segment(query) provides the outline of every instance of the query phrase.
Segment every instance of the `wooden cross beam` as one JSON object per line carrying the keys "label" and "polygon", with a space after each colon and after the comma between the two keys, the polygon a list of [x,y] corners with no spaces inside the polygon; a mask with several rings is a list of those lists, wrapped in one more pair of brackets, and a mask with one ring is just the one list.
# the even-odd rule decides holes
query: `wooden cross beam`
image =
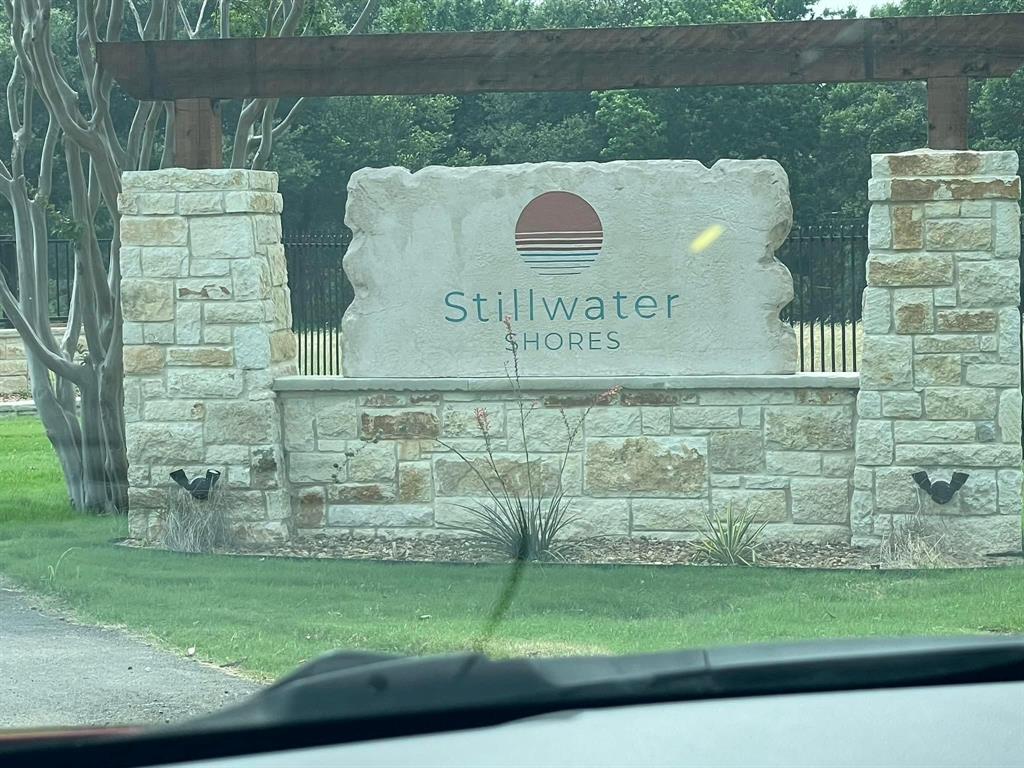
{"label": "wooden cross beam", "polygon": [[1024,64],[1024,13],[916,18],[887,18],[624,28],[401,34],[300,38],[266,38],[98,44],[98,61],[130,95],[143,100],[169,100],[440,93],[459,94],[492,91],[580,91],[631,88],[926,80],[929,93],[929,141],[931,146],[966,147],[966,77],[1007,77]]}

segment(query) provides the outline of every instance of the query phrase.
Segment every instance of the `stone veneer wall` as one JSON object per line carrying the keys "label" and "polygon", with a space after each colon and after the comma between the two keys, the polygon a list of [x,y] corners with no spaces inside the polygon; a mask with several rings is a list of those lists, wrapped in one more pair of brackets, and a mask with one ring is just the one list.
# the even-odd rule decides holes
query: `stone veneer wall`
{"label": "stone veneer wall", "polygon": [[24,394],[29,397],[30,388],[23,344],[17,331],[13,329],[0,329],[0,395],[7,395]]}
{"label": "stone veneer wall", "polygon": [[[1015,152],[920,151],[873,156],[870,188],[869,247],[863,321],[865,336],[862,350],[852,528],[855,541],[875,542],[891,523],[914,514],[953,545],[989,550],[1019,548],[1021,541],[1021,505],[1020,254],[1018,158]],[[937,504],[910,480],[910,473],[925,469],[932,480],[949,480],[954,470],[969,473],[967,483],[948,505]]]}
{"label": "stone veneer wall", "polygon": [[[22,395],[31,398],[31,388],[28,376],[27,363],[25,356],[24,345],[17,331],[12,328],[2,328],[0,332],[0,395]],[[59,340],[64,331],[64,326],[54,326],[53,331]],[[84,350],[84,339],[82,345]]]}
{"label": "stone veneer wall", "polygon": [[[523,382],[530,410],[528,436],[543,485],[550,491],[566,432],[560,407],[573,423],[597,394],[617,385],[624,388],[612,402],[593,408],[567,464],[564,486],[580,518],[571,534],[692,536],[705,510],[752,510],[775,538],[877,542],[890,524],[914,514],[961,549],[989,551],[1020,546],[1021,428],[1019,278],[1019,183],[1015,153],[919,152],[874,157],[861,374],[541,379]],[[472,470],[437,441],[445,441],[479,463],[485,449],[476,425],[476,408],[487,412],[499,465],[523,488],[525,469],[514,396],[504,379],[361,379],[297,377],[275,173],[184,170],[125,173],[121,200],[125,389],[132,532],[157,539],[168,503],[169,471],[181,467],[191,474],[218,468],[236,528],[250,542],[323,532],[441,533],[465,514],[458,507],[483,491]],[[964,470],[971,476],[950,504],[937,505],[915,486],[910,473],[924,469],[937,481]]]}
{"label": "stone veneer wall", "polygon": [[[535,481],[546,495],[554,489],[566,440],[565,417],[574,425],[599,393],[618,384],[625,388],[610,403],[593,406],[569,455],[562,484],[580,520],[567,532],[571,535],[693,536],[708,510],[749,510],[768,523],[766,535],[789,540],[848,541],[857,375],[798,374],[789,376],[550,379],[526,381],[527,435]],[[524,494],[527,486],[518,404],[504,379],[385,380],[297,377],[275,381],[282,406],[288,477],[295,505],[295,530],[301,535],[357,532],[398,535],[446,533],[442,525],[466,519],[460,505],[482,497],[484,489],[472,470],[439,440],[457,449],[484,471],[485,444],[477,424],[476,409],[485,409],[491,426],[492,446],[499,467]]]}
{"label": "stone veneer wall", "polygon": [[182,467],[190,476],[217,468],[236,528],[246,539],[257,540],[287,538],[292,509],[283,471],[282,435],[272,385],[274,378],[296,373],[296,347],[291,322],[280,221],[281,202],[275,173],[234,170],[169,170],[123,173],[121,197],[121,297],[124,322],[125,411],[129,467],[130,525],[135,536],[158,538],[168,500],[169,472]]}

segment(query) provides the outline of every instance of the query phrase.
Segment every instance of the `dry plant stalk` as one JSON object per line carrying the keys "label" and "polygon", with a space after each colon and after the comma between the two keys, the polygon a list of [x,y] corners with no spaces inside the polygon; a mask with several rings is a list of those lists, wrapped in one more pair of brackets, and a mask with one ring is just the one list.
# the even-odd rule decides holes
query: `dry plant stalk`
{"label": "dry plant stalk", "polygon": [[441,440],[436,441],[460,458],[477,478],[485,492],[485,499],[468,504],[457,505],[467,513],[467,522],[460,524],[442,524],[441,527],[466,533],[488,548],[515,561],[527,561],[560,559],[561,536],[578,517],[570,513],[571,499],[564,492],[563,478],[574,444],[581,438],[585,420],[594,406],[608,404],[618,396],[622,387],[614,387],[595,396],[577,420],[571,420],[563,408],[559,409],[566,432],[566,442],[555,475],[555,486],[545,494],[544,480],[533,476],[542,466],[531,456],[527,422],[536,407],[536,401],[528,404],[522,388],[518,351],[510,316],[503,318],[512,357],[511,370],[506,364],[506,376],[514,393],[519,417],[518,425],[522,442],[526,477],[526,489],[518,488],[496,460],[493,449],[490,415],[485,408],[476,408],[475,415],[477,429],[483,441],[482,470],[477,466],[477,460],[468,456],[456,446]]}
{"label": "dry plant stalk", "polygon": [[897,524],[894,517],[890,514],[888,530],[883,534],[880,550],[880,559],[883,566],[890,568],[929,569],[949,567],[953,564],[943,545],[943,536],[928,531],[925,520],[919,514],[915,514]]}

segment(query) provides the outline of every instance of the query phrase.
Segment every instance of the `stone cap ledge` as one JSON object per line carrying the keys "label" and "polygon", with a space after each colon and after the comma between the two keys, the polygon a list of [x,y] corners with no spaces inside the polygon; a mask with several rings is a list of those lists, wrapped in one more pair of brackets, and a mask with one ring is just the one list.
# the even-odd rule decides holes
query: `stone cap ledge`
{"label": "stone cap ledge", "polygon": [[871,174],[872,178],[925,177],[960,177],[983,176],[1012,177],[1018,174],[1018,157],[1016,152],[1011,150],[987,151],[955,150],[937,150],[926,147],[899,153],[871,154]]}
{"label": "stone cap ledge", "polygon": [[122,191],[127,193],[150,192],[172,192],[177,193],[208,192],[245,190],[276,192],[278,187],[278,177],[275,171],[253,171],[245,169],[205,169],[197,170],[178,168],[165,169],[142,171],[126,171],[121,174]]}
{"label": "stone cap ledge", "polygon": [[[859,389],[860,377],[858,373],[813,373],[749,375],[637,376],[609,377],[524,377],[519,381],[524,391],[555,391],[572,390],[603,391],[618,385],[628,390],[729,389]],[[273,389],[278,392],[387,391],[507,391],[512,388],[505,377],[445,378],[385,378],[322,376],[285,376],[273,380]]]}

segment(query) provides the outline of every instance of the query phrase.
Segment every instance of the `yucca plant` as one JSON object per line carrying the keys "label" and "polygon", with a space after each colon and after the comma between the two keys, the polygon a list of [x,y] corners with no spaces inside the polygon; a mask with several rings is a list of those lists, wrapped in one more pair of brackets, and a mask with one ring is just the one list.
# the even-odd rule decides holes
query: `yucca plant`
{"label": "yucca plant", "polygon": [[469,505],[457,505],[469,514],[469,521],[459,524],[441,524],[445,528],[467,533],[485,547],[516,561],[550,560],[559,558],[558,541],[564,532],[577,518],[570,514],[571,499],[565,496],[562,481],[573,445],[580,436],[584,422],[592,407],[612,402],[622,387],[615,387],[598,395],[575,423],[571,423],[564,409],[560,409],[566,432],[566,443],[555,480],[555,486],[546,497],[534,476],[534,461],[531,457],[528,437],[527,422],[535,403],[528,405],[521,389],[518,348],[509,316],[502,320],[507,331],[506,339],[512,354],[511,370],[506,365],[506,375],[516,396],[525,464],[526,488],[522,489],[509,481],[494,457],[489,413],[483,407],[475,410],[476,426],[484,442],[483,472],[476,462],[454,446],[438,439],[440,445],[456,454],[472,471],[485,489],[486,499]]}
{"label": "yucca plant", "polygon": [[560,494],[546,500],[513,496],[506,500],[492,496],[489,501],[482,501],[475,505],[458,505],[470,515],[470,521],[457,526],[447,525],[468,533],[489,549],[518,561],[532,561],[558,559],[559,555],[558,541],[564,529],[578,518],[569,513],[570,501]]}
{"label": "yucca plant", "polygon": [[724,517],[716,513],[705,513],[705,528],[696,546],[708,561],[729,565],[738,565],[753,566],[756,559],[756,550],[766,522],[755,526],[755,514],[750,512],[735,515],[731,503],[727,508]]}

